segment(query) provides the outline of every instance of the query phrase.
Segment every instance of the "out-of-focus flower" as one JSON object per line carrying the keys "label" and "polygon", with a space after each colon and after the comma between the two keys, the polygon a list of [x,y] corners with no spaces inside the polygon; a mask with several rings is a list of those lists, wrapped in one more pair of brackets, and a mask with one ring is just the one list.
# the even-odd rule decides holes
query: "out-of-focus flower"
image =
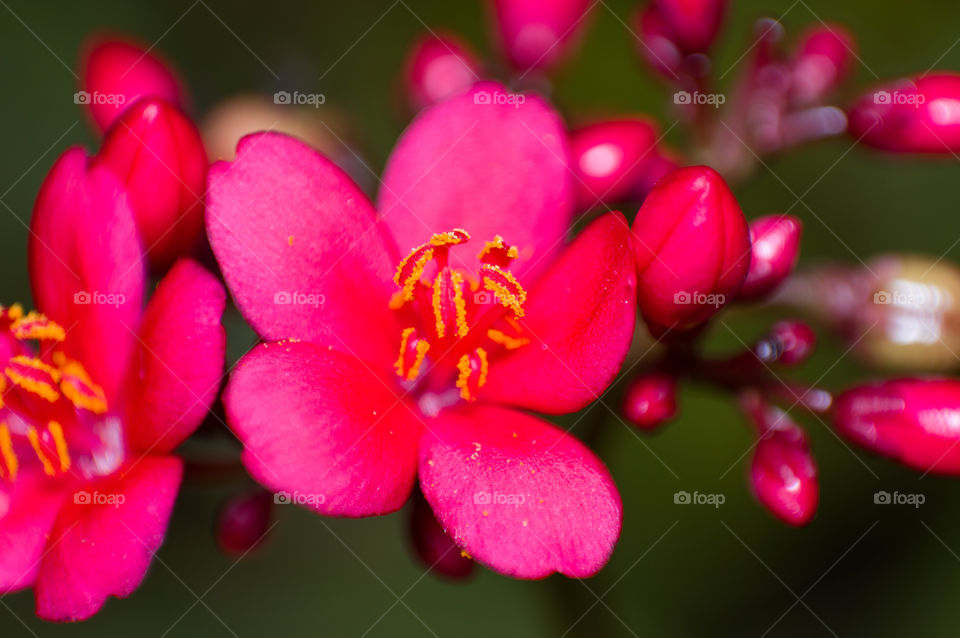
{"label": "out-of-focus flower", "polygon": [[756,343],[752,349],[753,354],[764,363],[780,363],[784,365],[796,365],[807,360],[812,353],[816,343],[816,336],[812,329],[805,323],[795,320],[784,320],[774,324],[767,335]]}
{"label": "out-of-focus flower", "polygon": [[71,149],[60,158],[42,186],[32,218],[29,263],[34,298],[41,313],[25,313],[17,306],[4,309],[0,320],[4,393],[0,408],[0,486],[5,503],[0,518],[0,594],[33,586],[38,616],[59,621],[86,619],[98,611],[109,596],[128,597],[141,583],[153,554],[162,542],[181,478],[182,462],[171,453],[200,423],[217,394],[226,340],[220,321],[226,294],[217,279],[189,259],[178,262],[162,280],[143,312],[145,281],[141,250],[133,217],[120,181],[108,170],[90,165],[82,149]]}
{"label": "out-of-focus flower", "polygon": [[750,221],[749,226],[751,245],[751,263],[745,280],[737,295],[737,300],[749,300],[765,297],[780,285],[794,268],[799,252],[802,224],[799,219],[786,215],[769,215]]}
{"label": "out-of-focus flower", "polygon": [[690,57],[709,52],[722,24],[728,5],[727,0],[652,0],[637,14],[636,29],[640,36],[639,52],[653,68],[673,81],[679,81],[683,75],[698,75],[697,69],[704,70],[707,65]]}
{"label": "out-of-focus flower", "polygon": [[960,473],[960,381],[949,379],[898,379],[862,386],[850,390],[837,397],[834,419],[837,429],[850,440],[872,451],[889,457],[918,470],[953,475]]}
{"label": "out-of-focus flower", "polygon": [[949,72],[935,72],[913,79],[904,80],[880,87],[866,94],[854,105],[849,114],[849,133],[869,146],[882,150],[907,153],[953,154],[960,150],[960,75]]}
{"label": "out-of-focus flower", "polygon": [[208,162],[201,138],[195,126],[178,108],[159,98],[145,98],[130,107],[116,120],[107,133],[101,150],[94,159],[94,164],[109,168],[123,183],[130,200],[139,232],[153,270],[160,272],[169,267],[178,257],[193,253],[204,239],[203,200]]}
{"label": "out-of-focus flower", "polygon": [[641,375],[630,382],[624,399],[623,412],[625,416],[631,423],[644,430],[652,430],[674,417],[677,409],[676,398],[676,379],[671,375],[664,373],[651,373]]}
{"label": "out-of-focus flower", "polygon": [[707,166],[677,169],[658,182],[641,207],[633,225],[638,272],[639,307],[648,324],[655,330],[692,328],[708,319],[733,299],[745,277],[752,258],[747,223],[731,191],[717,172]]}
{"label": "out-of-focus flower", "polygon": [[216,529],[216,541],[221,551],[229,556],[241,556],[251,551],[263,542],[269,530],[274,499],[274,495],[262,489],[258,489],[232,496],[225,502],[218,515]]}
{"label": "out-of-focus flower", "polygon": [[590,8],[590,0],[489,0],[492,7],[499,42],[510,64],[517,70],[525,73],[532,70],[548,70],[562,60],[578,38],[587,21],[587,13]]}
{"label": "out-of-focus flower", "polygon": [[[601,216],[558,254],[571,217],[573,197],[562,121],[540,100],[530,95],[520,104],[498,104],[476,99],[478,92],[502,91],[502,87],[482,83],[469,92],[422,111],[401,139],[387,165],[377,213],[357,187],[329,161],[290,137],[265,132],[242,140],[235,161],[212,166],[208,226],[211,244],[238,307],[266,341],[242,359],[223,395],[228,421],[245,446],[244,461],[252,476],[271,489],[300,494],[300,502],[322,514],[360,517],[392,512],[408,500],[416,479],[443,529],[469,555],[503,574],[534,579],[556,571],[578,577],[594,573],[607,561],[620,530],[621,500],[605,467],[586,447],[556,427],[515,408],[554,413],[578,410],[604,391],[624,359],[634,331],[635,276],[627,224],[619,213]],[[477,250],[464,246],[473,235],[490,239]]]}
{"label": "out-of-focus flower", "polygon": [[89,43],[81,54],[81,90],[75,95],[75,101],[87,108],[99,131],[106,131],[117,117],[127,108],[144,97],[158,97],[180,106],[184,98],[183,88],[170,66],[156,56],[146,47],[127,39],[108,37],[96,37]]}
{"label": "out-of-focus flower", "polygon": [[430,33],[424,35],[414,43],[407,57],[404,75],[405,94],[412,108],[416,111],[468,90],[471,86],[481,79],[481,66],[478,58],[470,48],[456,36],[446,33],[440,34]]}
{"label": "out-of-focus flower", "polygon": [[844,26],[836,24],[818,24],[803,34],[792,60],[790,93],[792,100],[798,104],[810,104],[821,100],[840,85],[850,74],[856,55],[855,51],[856,43],[854,37]]}
{"label": "out-of-focus flower", "polygon": [[459,580],[469,577],[473,572],[475,563],[444,531],[419,489],[415,489],[411,498],[412,502],[410,528],[414,549],[424,565],[433,571],[451,579]]}
{"label": "out-of-focus flower", "polygon": [[571,131],[570,140],[573,166],[576,173],[577,204],[579,209],[585,210],[599,203],[613,203],[628,200],[642,200],[658,180],[677,167],[669,154],[658,147],[658,129],[653,121],[644,117],[633,117],[596,122]]}

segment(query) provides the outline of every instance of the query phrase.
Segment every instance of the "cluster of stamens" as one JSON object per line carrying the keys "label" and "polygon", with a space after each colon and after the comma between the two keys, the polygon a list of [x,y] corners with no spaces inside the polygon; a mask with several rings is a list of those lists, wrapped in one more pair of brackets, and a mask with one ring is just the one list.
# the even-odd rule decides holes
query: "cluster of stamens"
{"label": "cluster of stamens", "polygon": [[[19,304],[8,308],[0,308],[0,337],[11,352],[0,376],[0,478],[13,483],[21,469],[22,454],[29,451],[39,462],[44,473],[50,477],[70,471],[72,461],[63,423],[81,411],[100,416],[108,410],[104,391],[93,382],[82,364],[67,357],[58,347],[64,341],[65,332],[61,326],[36,311],[25,314]],[[37,342],[36,350],[30,342]]]}
{"label": "cluster of stamens", "polygon": [[[422,322],[429,326],[424,335],[416,326],[405,327],[401,333],[398,359],[394,365],[397,375],[405,381],[414,381],[424,373],[424,364],[429,352],[436,361],[451,355],[456,359],[457,385],[462,399],[473,401],[487,381],[489,366],[488,348],[516,349],[529,343],[518,321],[523,315],[527,293],[507,267],[520,255],[516,247],[506,245],[500,236],[488,241],[478,255],[481,265],[475,277],[449,265],[449,248],[468,242],[471,236],[461,228],[447,232],[435,234],[427,243],[413,249],[398,265],[394,280],[400,289],[391,301],[391,308],[402,312],[409,304],[418,305],[431,320]],[[509,311],[493,313],[483,307],[496,304]],[[484,330],[479,341],[474,333]],[[480,344],[490,341],[487,348]]]}

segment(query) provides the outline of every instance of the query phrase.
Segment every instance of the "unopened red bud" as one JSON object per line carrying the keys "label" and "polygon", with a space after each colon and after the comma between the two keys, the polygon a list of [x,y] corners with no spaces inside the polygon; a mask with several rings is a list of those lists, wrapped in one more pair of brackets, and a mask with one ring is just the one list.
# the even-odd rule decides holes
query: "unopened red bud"
{"label": "unopened red bud", "polygon": [[634,243],[637,260],[639,307],[645,319],[654,330],[692,328],[706,320],[733,299],[745,277],[751,260],[751,251],[747,223],[732,193],[720,175],[711,168],[700,166],[678,169],[660,180],[647,197],[633,224]]}
{"label": "unopened red bud", "polygon": [[802,224],[799,219],[786,215],[770,215],[750,221],[749,227],[752,250],[751,261],[747,276],[737,295],[738,300],[749,300],[766,296],[779,286],[794,268],[799,252],[800,239],[802,234]]}
{"label": "unopened red bud", "polygon": [[413,109],[418,110],[458,94],[464,92],[480,79],[480,65],[476,56],[466,45],[453,35],[445,34],[428,34],[416,41],[409,52],[405,68],[404,79],[406,95]]}
{"label": "unopened red bud", "polygon": [[432,571],[452,579],[459,580],[470,576],[474,568],[474,562],[444,531],[429,505],[417,489],[412,498],[411,519],[411,534],[415,550],[424,565]]}
{"label": "unopened red bud", "polygon": [[768,430],[757,443],[750,469],[750,481],[758,500],[779,519],[791,525],[801,526],[810,522],[816,512],[819,499],[819,487],[816,467],[804,432],[781,411],[782,421],[776,428]]}
{"label": "unopened red bud", "polygon": [[228,499],[219,512],[216,528],[216,539],[219,547],[226,555],[235,556],[245,554],[263,542],[270,528],[273,499],[273,495],[263,490],[257,490],[252,492],[237,495]]}
{"label": "unopened red bud", "polygon": [[623,413],[628,420],[639,428],[646,430],[651,430],[661,425],[675,416],[677,408],[676,397],[676,381],[672,376],[662,373],[651,373],[642,375],[633,380],[628,387],[624,400]]}
{"label": "unopened red bud", "polygon": [[937,72],[911,80],[906,80],[881,87],[866,94],[855,104],[849,115],[849,130],[851,135],[869,146],[886,151],[909,153],[954,154],[960,150],[960,75],[948,72]]}
{"label": "unopened red bud", "polygon": [[858,387],[839,396],[836,402],[834,420],[839,431],[854,442],[872,451],[894,459],[917,470],[946,474],[960,474],[960,381],[949,379],[899,379]]}
{"label": "unopened red bud", "polygon": [[515,69],[524,73],[537,69],[546,70],[561,61],[587,22],[586,14],[591,7],[589,0],[490,0],[492,4],[499,40],[508,60]]}
{"label": "unopened red bud", "polygon": [[856,57],[855,48],[855,41],[851,33],[845,27],[835,24],[819,24],[806,32],[801,39],[794,57],[791,72],[791,95],[796,103],[807,104],[819,101],[839,86],[851,71]]}
{"label": "unopened red bud", "polygon": [[816,343],[816,336],[812,329],[805,323],[794,320],[786,320],[775,323],[769,334],[758,342],[754,349],[755,355],[766,363],[780,363],[786,365],[794,365],[804,362],[812,353]]}
{"label": "unopened red bud", "polygon": [[664,174],[663,157],[657,146],[658,132],[656,125],[646,118],[638,117],[597,122],[574,130],[570,134],[571,153],[576,177],[578,207],[585,210],[597,204],[620,202],[634,198],[647,184],[651,185]]}
{"label": "unopened red bud", "polygon": [[195,126],[178,108],[159,98],[146,98],[131,107],[115,122],[106,135],[102,149],[94,160],[96,164],[108,167],[124,182],[151,265],[156,271],[168,267],[177,257],[193,252],[203,237],[203,198],[208,162],[201,138]]}
{"label": "unopened red bud", "polygon": [[639,13],[637,25],[641,40],[641,52],[657,70],[670,75],[679,73],[682,59],[687,56],[705,53],[710,49],[718,33],[724,18],[728,4],[726,0],[654,0]]}
{"label": "unopened red bud", "polygon": [[184,93],[176,76],[168,65],[143,46],[130,41],[118,39],[96,39],[82,54],[81,91],[76,94],[76,101],[88,108],[94,122],[101,131],[105,131],[122,112],[144,97],[160,97],[177,106],[182,103]]}

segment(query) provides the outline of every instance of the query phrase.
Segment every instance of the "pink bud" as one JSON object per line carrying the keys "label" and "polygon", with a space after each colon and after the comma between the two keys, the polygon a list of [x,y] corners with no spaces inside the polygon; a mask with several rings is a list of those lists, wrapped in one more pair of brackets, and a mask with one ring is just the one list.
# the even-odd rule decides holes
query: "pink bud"
{"label": "pink bud", "polygon": [[82,85],[77,101],[88,106],[93,120],[100,131],[105,131],[122,112],[143,97],[153,96],[162,98],[174,104],[180,105],[184,95],[180,83],[170,67],[142,46],[126,40],[101,38],[94,41],[82,54]]}
{"label": "pink bud", "polygon": [[768,408],[778,413],[779,423],[764,433],[757,444],[750,469],[750,481],[758,500],[779,519],[791,525],[801,526],[810,522],[816,512],[819,499],[819,490],[817,472],[805,433],[782,412],[774,408]]}
{"label": "pink bud", "polygon": [[492,0],[492,4],[500,42],[509,61],[515,69],[525,73],[534,69],[546,70],[560,61],[574,42],[587,21],[585,15],[592,4],[587,0]]}
{"label": "pink bud", "polygon": [[637,46],[638,52],[651,68],[672,81],[677,81],[684,72],[683,66],[685,55],[674,40],[672,34],[659,16],[655,6],[651,4],[644,7],[636,16],[634,27],[640,37]]}
{"label": "pink bud", "polygon": [[407,98],[416,111],[455,95],[464,92],[480,79],[480,65],[477,58],[467,45],[451,34],[436,35],[427,33],[416,41],[409,52],[404,75]]}
{"label": "pink bud", "polygon": [[775,323],[769,334],[754,346],[755,355],[766,363],[780,363],[786,365],[794,365],[804,362],[812,353],[816,343],[816,335],[808,325],[800,321],[792,320],[785,320]]}
{"label": "pink bud", "polygon": [[725,16],[727,5],[727,0],[653,0],[647,9],[656,17],[655,23],[659,25],[660,34],[671,41],[681,52],[688,55],[707,52],[713,44]]}
{"label": "pink bud", "polygon": [[849,115],[849,130],[852,135],[871,147],[892,152],[946,154],[960,152],[960,74],[940,72],[911,80],[907,80],[882,87],[863,96],[854,106]]}
{"label": "pink bud", "polygon": [[473,571],[474,563],[446,533],[438,522],[430,506],[417,489],[412,497],[411,532],[415,550],[425,566],[435,572],[452,579],[459,580],[468,577]]}
{"label": "pink bud", "polygon": [[623,412],[627,419],[639,428],[646,430],[652,430],[674,417],[677,408],[676,401],[676,382],[672,376],[662,373],[652,373],[639,376],[630,383],[625,396],[623,407]]}
{"label": "pink bud", "polygon": [[738,300],[750,300],[766,296],[779,286],[794,268],[799,252],[799,246],[802,233],[802,222],[795,217],[784,215],[770,215],[753,220],[749,224],[749,228],[752,250],[751,261],[747,276],[737,296]]}
{"label": "pink bud", "polygon": [[752,257],[747,223],[732,193],[720,175],[708,166],[682,168],[669,174],[657,183],[641,207],[633,224],[634,241],[638,270],[639,307],[648,324],[657,329],[690,329],[708,319],[733,298],[745,278]]}
{"label": "pink bud", "polygon": [[227,555],[236,556],[244,554],[258,545],[268,533],[271,518],[273,495],[262,489],[229,497],[219,512],[216,528],[216,538],[219,548]]}
{"label": "pink bud", "polygon": [[195,126],[179,109],[161,99],[147,98],[134,105],[123,114],[108,131],[102,149],[93,162],[109,167],[125,184],[135,215],[138,227],[153,268],[159,270],[168,266],[179,256],[192,252],[203,237],[203,198],[208,162],[200,136]]}
{"label": "pink bud", "polygon": [[801,39],[794,57],[792,68],[792,97],[798,103],[809,104],[820,100],[837,87],[851,72],[855,58],[855,41],[851,33],[845,27],[835,24],[825,25],[819,24],[806,32]]}
{"label": "pink bud", "polygon": [[570,135],[571,153],[577,177],[576,183],[578,207],[585,210],[599,203],[619,202],[633,198],[640,192],[646,190],[666,172],[665,160],[657,147],[658,132],[655,123],[643,117],[636,117],[597,122],[572,131]]}
{"label": "pink bud", "polygon": [[852,441],[874,452],[890,457],[918,470],[946,474],[960,474],[960,381],[951,379],[914,379],[906,378],[857,387],[844,393],[837,399],[834,417],[838,430]]}

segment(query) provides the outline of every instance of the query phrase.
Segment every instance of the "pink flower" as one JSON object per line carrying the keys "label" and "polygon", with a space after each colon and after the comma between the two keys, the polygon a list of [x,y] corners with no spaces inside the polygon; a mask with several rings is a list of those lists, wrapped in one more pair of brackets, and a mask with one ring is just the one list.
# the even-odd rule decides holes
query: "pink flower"
{"label": "pink flower", "polygon": [[194,252],[204,239],[202,196],[204,192],[208,162],[200,135],[193,123],[178,108],[159,98],[144,98],[129,108],[116,120],[107,133],[101,150],[94,160],[95,164],[107,167],[124,183],[140,234],[153,270],[161,272],[170,266],[178,256]]}
{"label": "pink flower", "polygon": [[560,62],[575,43],[587,20],[586,15],[592,4],[587,0],[489,0],[492,6],[500,44],[510,64],[516,69],[525,73],[531,70],[546,70]]}
{"label": "pink flower", "polygon": [[[573,200],[564,131],[559,117],[534,95],[517,104],[493,104],[475,99],[475,94],[503,89],[482,83],[471,91],[422,111],[400,140],[387,164],[377,213],[362,192],[334,164],[294,139],[267,132],[242,139],[234,162],[213,165],[207,223],[211,244],[239,309],[266,341],[242,359],[223,394],[228,421],[245,446],[243,461],[256,480],[325,515],[357,517],[386,514],[407,502],[416,480],[444,530],[465,553],[503,574],[538,579],[556,571],[578,577],[594,574],[607,560],[620,531],[621,501],[607,470],[586,447],[560,429],[520,410],[560,413],[581,409],[607,388],[624,358],[634,330],[635,276],[626,221],[617,213],[598,218],[561,251]],[[465,244],[486,237],[476,248]]]}
{"label": "pink flower", "polygon": [[839,431],[854,442],[872,451],[889,457],[918,470],[954,475],[960,473],[960,381],[949,379],[928,379],[906,378],[861,386],[845,392],[836,401],[834,420]]}
{"label": "pink flower", "polygon": [[32,218],[29,264],[34,298],[41,313],[23,313],[17,305],[3,310],[0,320],[0,386],[5,388],[0,406],[0,556],[0,594],[33,586],[39,617],[61,621],[85,619],[97,612],[109,596],[126,597],[137,588],[162,540],[182,475],[182,462],[170,452],[198,426],[216,396],[223,365],[225,337],[220,321],[226,294],[214,277],[190,260],[178,262],[159,285],[145,309],[141,310],[146,283],[133,215],[120,183],[106,168],[91,167],[82,149],[71,149],[60,158],[42,186]]}
{"label": "pink flower", "polygon": [[851,74],[856,56],[856,42],[850,31],[840,24],[819,24],[806,31],[802,36],[792,61],[791,78],[791,96],[798,104],[810,104],[820,101],[841,84]]}
{"label": "pink flower", "polygon": [[869,146],[886,151],[910,153],[952,154],[960,150],[960,75],[949,72],[936,72],[911,80],[905,80],[881,87],[865,95],[854,105],[849,115],[849,129],[851,134]]}
{"label": "pink flower", "polygon": [[408,55],[404,74],[405,94],[415,111],[466,91],[475,83],[480,80],[481,66],[478,58],[470,48],[455,35],[445,33],[438,35],[431,32],[424,35],[414,43]]}
{"label": "pink flower", "polygon": [[81,54],[81,92],[77,94],[77,101],[87,107],[94,122],[100,131],[106,131],[116,118],[125,110],[143,97],[157,97],[179,105],[184,97],[183,88],[171,68],[142,45],[126,39],[99,37],[92,40]]}
{"label": "pink flower", "polygon": [[639,307],[648,324],[655,329],[690,329],[708,319],[733,298],[747,274],[751,253],[747,223],[731,191],[717,172],[707,166],[677,169],[657,183],[644,202],[633,224],[634,241],[638,271]]}
{"label": "pink flower", "polygon": [[799,254],[800,239],[802,232],[802,222],[797,218],[786,215],[769,215],[750,221],[749,227],[752,250],[750,266],[746,277],[737,295],[738,300],[749,300],[765,297],[775,290],[786,278],[792,272]]}

